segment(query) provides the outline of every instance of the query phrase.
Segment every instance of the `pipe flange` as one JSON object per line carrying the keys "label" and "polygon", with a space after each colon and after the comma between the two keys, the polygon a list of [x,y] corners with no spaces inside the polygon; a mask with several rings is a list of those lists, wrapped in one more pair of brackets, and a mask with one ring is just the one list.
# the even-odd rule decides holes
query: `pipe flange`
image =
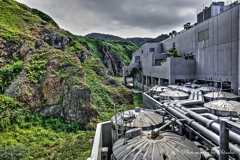
{"label": "pipe flange", "polygon": [[187,119],[187,123],[190,127],[191,125],[191,123],[195,120],[191,119],[188,121]]}
{"label": "pipe flange", "polygon": [[208,122],[207,120],[206,127],[210,129],[211,124],[216,121],[212,120],[209,120]]}

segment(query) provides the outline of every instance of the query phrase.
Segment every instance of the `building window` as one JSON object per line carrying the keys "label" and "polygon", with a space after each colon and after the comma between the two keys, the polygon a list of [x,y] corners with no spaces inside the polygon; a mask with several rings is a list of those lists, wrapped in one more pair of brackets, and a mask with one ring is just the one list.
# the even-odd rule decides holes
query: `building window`
{"label": "building window", "polygon": [[155,59],[155,66],[161,66],[164,60],[165,59]]}
{"label": "building window", "polygon": [[203,40],[203,32],[199,32],[198,35],[198,42],[204,41]]}
{"label": "building window", "polygon": [[173,44],[173,48],[176,48],[175,41]]}
{"label": "building window", "polygon": [[143,54],[143,49],[142,52]]}
{"label": "building window", "polygon": [[155,48],[149,48],[149,52],[155,52]]}
{"label": "building window", "polygon": [[207,29],[198,33],[198,42],[200,42],[204,40],[208,40],[209,38],[209,29]]}
{"label": "building window", "polygon": [[204,39],[205,40],[209,39],[209,29],[207,29],[205,30],[204,31],[203,37]]}

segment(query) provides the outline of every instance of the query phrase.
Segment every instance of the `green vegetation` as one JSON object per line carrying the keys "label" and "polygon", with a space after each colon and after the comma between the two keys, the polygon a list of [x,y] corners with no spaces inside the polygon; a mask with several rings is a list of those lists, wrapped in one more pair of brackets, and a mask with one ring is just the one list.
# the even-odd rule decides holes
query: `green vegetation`
{"label": "green vegetation", "polygon": [[32,10],[35,14],[36,15],[38,16],[43,20],[49,23],[58,28],[59,28],[58,24],[49,16],[46,14],[36,9],[32,9]]}
{"label": "green vegetation", "polygon": [[0,93],[3,93],[5,89],[7,89],[10,84],[11,84],[13,79],[22,71],[24,65],[23,61],[16,59],[15,59],[11,61],[10,64],[3,66],[5,67],[0,68]]}
{"label": "green vegetation", "polygon": [[0,95],[0,159],[17,159],[21,158],[34,159],[38,158],[63,159],[79,159],[83,160],[87,159],[90,155],[91,150],[95,131],[80,131],[79,125],[75,124],[66,124],[61,120],[52,118],[48,118],[44,115],[36,114],[32,114],[26,109],[25,105],[17,102],[12,99],[12,98]]}
{"label": "green vegetation", "polygon": [[34,28],[35,24],[43,22],[44,21],[40,19],[35,15],[30,13],[31,9],[25,5],[24,5],[12,0],[4,1],[5,0],[0,0],[0,39],[6,39],[9,41],[17,42],[22,40],[25,39],[31,40],[35,39],[31,34],[27,33],[27,30]]}
{"label": "green vegetation", "polygon": [[183,56],[178,54],[178,50],[174,47],[171,49],[167,51],[171,53],[170,57],[181,57]]}
{"label": "green vegetation", "polygon": [[96,58],[100,58],[103,63],[104,54],[99,51],[98,48],[103,45],[106,45],[111,47],[113,51],[118,53],[125,64],[131,63],[130,62],[132,57],[132,53],[139,48],[139,47],[134,44],[130,42],[121,41],[111,42],[106,41],[97,39],[74,35],[69,32],[67,32],[70,39],[70,45],[67,52],[72,52],[76,53],[81,52],[84,47],[83,48],[81,44],[78,43],[86,44],[90,47],[94,57]]}
{"label": "green vegetation", "polygon": [[[61,35],[70,37],[70,44],[66,53],[59,50],[51,49],[36,50],[41,47],[35,45],[34,41],[41,33],[42,29],[59,29],[57,23],[48,15],[36,9],[32,9],[23,4],[13,0],[0,0],[0,41],[5,39],[12,42],[12,47],[23,44],[28,39],[30,51],[32,55],[30,59],[26,56],[23,63],[23,57],[9,61],[9,63],[0,69],[0,159],[79,159],[86,160],[90,155],[95,132],[91,131],[95,125],[91,122],[85,128],[81,128],[79,124],[68,124],[63,120],[52,117],[47,117],[42,114],[30,112],[29,107],[25,104],[18,102],[12,98],[3,95],[4,92],[23,69],[25,64],[27,72],[27,77],[33,86],[36,86],[42,101],[38,106],[34,106],[37,110],[48,106],[43,102],[42,81],[47,71],[47,67],[52,66],[52,71],[50,76],[61,76],[60,84],[64,79],[69,78],[73,84],[83,86],[85,83],[84,71],[85,69],[87,85],[91,88],[91,94],[93,107],[97,109],[99,113],[99,122],[110,120],[114,113],[112,106],[113,106],[116,99],[124,102],[125,95],[131,95],[131,91],[119,84],[115,85],[106,85],[111,77],[107,76],[98,76],[94,71],[100,67],[95,58],[100,58],[103,62],[104,54],[97,49],[103,45],[111,46],[112,50],[119,54],[125,64],[130,63],[132,52],[139,48],[134,44],[126,41],[108,42],[96,39],[73,35],[65,30],[61,30]],[[91,49],[94,57],[82,64],[83,70],[75,54],[80,52],[85,48],[84,45],[88,45]],[[136,105],[141,107],[142,103],[141,95],[133,95],[134,99],[134,105],[128,105],[123,109],[133,109]],[[58,97],[58,105],[61,106],[66,95]],[[30,94],[30,90],[23,90],[25,96]],[[117,108],[118,113],[121,108]],[[118,83],[116,76],[114,78]],[[73,76],[73,79],[68,77]]]}
{"label": "green vegetation", "polygon": [[[92,102],[93,107],[97,109],[99,114],[99,122],[109,121],[114,114],[114,111],[112,107],[113,107],[114,103],[112,99],[109,97],[112,95],[117,95],[122,99],[126,98],[123,94],[127,92],[129,92],[129,90],[124,87],[125,86],[120,85],[117,87],[112,86],[108,85],[104,85],[103,82],[106,81],[106,77],[102,77],[97,75],[94,71],[93,69],[96,68],[100,67],[97,63],[94,58],[88,60],[84,63],[82,63],[82,65],[85,71],[86,75],[86,81],[90,88],[91,88],[91,92]],[[141,95],[134,95],[134,105],[126,105],[128,106],[124,109],[133,109],[136,105],[140,107],[142,107],[142,102]]]}

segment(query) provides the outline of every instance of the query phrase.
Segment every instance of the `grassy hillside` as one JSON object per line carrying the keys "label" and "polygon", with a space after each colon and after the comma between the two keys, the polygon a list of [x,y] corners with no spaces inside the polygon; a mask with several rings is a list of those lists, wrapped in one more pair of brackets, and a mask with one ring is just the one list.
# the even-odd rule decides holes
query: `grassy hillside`
{"label": "grassy hillside", "polygon": [[93,38],[89,38],[84,36],[78,36],[74,35],[69,32],[68,33],[69,37],[74,41],[79,43],[79,42],[83,43],[87,43],[87,45],[91,48],[93,55],[96,58],[100,58],[103,62],[104,55],[97,49],[102,45],[104,45],[111,46],[112,50],[118,53],[125,64],[130,63],[132,57],[132,53],[139,48],[138,46],[130,42],[122,41],[110,41],[112,42],[97,39]]}
{"label": "grassy hillside", "polygon": [[168,38],[169,36],[167,34],[163,34],[155,38],[138,37],[126,38],[124,38],[112,35],[107,34],[95,33],[90,33],[92,34],[87,34],[86,37],[93,38],[101,40],[104,40],[110,42],[123,42],[128,43],[126,42],[132,43],[140,47],[141,46],[145,43],[149,43],[160,42]]}
{"label": "grassy hillside", "polygon": [[[115,102],[128,104],[124,109],[133,109],[136,105],[141,107],[142,100],[140,95],[135,95],[121,84],[118,78],[107,75],[106,69],[102,63],[104,55],[97,49],[102,45],[107,45],[111,46],[112,50],[118,53],[125,64],[130,63],[131,55],[139,47],[129,42],[109,42],[91,38],[74,35],[69,32],[59,28],[56,22],[48,15],[36,9],[32,9],[13,0],[0,0],[0,53],[9,54],[6,56],[0,55],[5,63],[0,63],[0,159],[79,159],[83,160],[87,159],[90,155],[94,137],[96,124],[91,121],[82,128],[79,124],[67,122],[60,118],[45,115],[38,111],[47,107],[47,97],[49,87],[43,86],[49,83],[56,86],[51,88],[55,93],[59,93],[59,86],[63,86],[63,90],[69,90],[73,88],[81,89],[85,87],[91,89],[91,106],[98,111],[98,118],[99,122],[110,120],[114,113],[112,106]],[[69,36],[70,42],[66,51],[62,51],[58,49],[52,49],[51,44],[40,41],[40,38],[46,30],[59,31],[60,36],[64,37]],[[24,82],[24,87],[20,86],[15,86],[20,92],[15,92],[20,98],[12,98],[4,95],[13,83],[18,81],[16,79],[24,70],[26,73],[26,78]],[[89,58],[83,63],[78,60],[76,54],[86,49],[83,44],[87,44],[91,49],[93,57]],[[57,102],[57,108],[63,107],[67,101],[68,92],[64,96],[50,99]],[[29,51],[25,51],[23,47],[26,42],[28,40],[24,48],[29,48]],[[63,85],[67,83],[72,84],[68,86]],[[39,102],[33,101],[35,97]],[[104,73],[99,76],[98,72]],[[40,43],[44,44],[38,45]]]}

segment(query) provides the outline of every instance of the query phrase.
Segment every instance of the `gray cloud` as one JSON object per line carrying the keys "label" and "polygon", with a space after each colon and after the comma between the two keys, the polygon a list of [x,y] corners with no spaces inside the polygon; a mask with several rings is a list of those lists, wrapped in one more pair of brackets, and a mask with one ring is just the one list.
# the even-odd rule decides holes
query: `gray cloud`
{"label": "gray cloud", "polygon": [[33,8],[36,8],[48,14],[59,24],[61,28],[68,30],[75,34],[84,35],[93,32],[112,34],[124,37],[155,37],[163,33],[167,33],[173,30],[180,31],[184,23],[189,22],[195,23],[197,15],[196,16],[197,8],[206,1],[192,0],[121,0],[47,0],[36,1],[30,0],[16,0]]}

